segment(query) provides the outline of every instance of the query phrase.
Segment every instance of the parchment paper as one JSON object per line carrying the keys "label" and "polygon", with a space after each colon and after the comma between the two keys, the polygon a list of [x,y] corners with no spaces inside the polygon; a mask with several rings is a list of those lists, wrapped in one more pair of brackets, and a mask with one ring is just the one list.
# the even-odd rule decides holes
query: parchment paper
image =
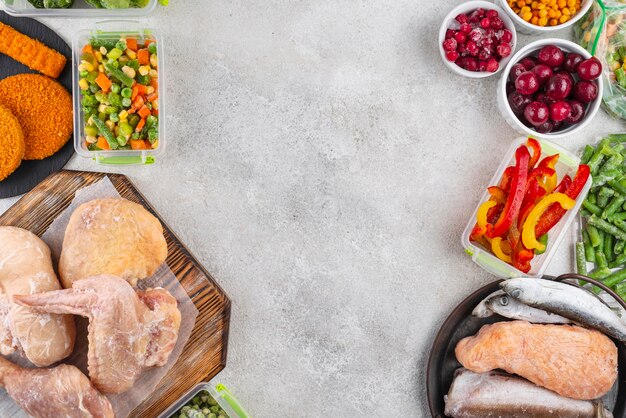
{"label": "parchment paper", "polygon": [[[135,383],[132,389],[124,393],[116,395],[107,394],[115,413],[116,418],[126,418],[131,411],[147,398],[176,361],[181,353],[193,330],[198,312],[194,304],[165,262],[153,276],[144,280],[140,280],[137,287],[143,290],[149,288],[161,287],[167,289],[177,300],[182,319],[177,343],[169,358],[168,363],[163,367],[146,370]],[[96,183],[77,191],[74,199],[68,208],[57,217],[41,238],[50,246],[53,257],[53,265],[57,266],[59,256],[61,251],[65,229],[74,210],[81,204],[97,198],[117,198],[121,197],[109,179],[106,177]],[[87,365],[87,330],[88,320],[76,316],[77,334],[74,352],[64,363],[76,365],[88,376]],[[0,417],[28,417],[3,390],[0,396]],[[11,356],[10,359],[22,365],[32,367],[28,361]]]}

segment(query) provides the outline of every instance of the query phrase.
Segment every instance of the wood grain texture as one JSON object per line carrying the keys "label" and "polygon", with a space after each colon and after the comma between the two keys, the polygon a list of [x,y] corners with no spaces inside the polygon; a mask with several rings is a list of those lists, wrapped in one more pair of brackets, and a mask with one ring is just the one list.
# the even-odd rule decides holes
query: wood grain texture
{"label": "wood grain texture", "polygon": [[83,187],[91,185],[107,175],[122,197],[141,204],[162,222],[168,247],[168,256],[166,262],[192,300],[199,312],[192,334],[177,362],[145,401],[132,412],[130,416],[138,418],[151,418],[157,416],[197,383],[210,380],[225,367],[227,351],[231,304],[228,297],[211,276],[194,258],[131,182],[123,175],[63,170],[50,176],[23,197],[0,217],[0,224],[21,227],[41,236],[57,216],[70,205],[76,191]]}
{"label": "wood grain texture", "polygon": [[[41,160],[23,161],[16,171],[6,179],[0,182],[0,198],[6,198],[19,195],[29,191],[50,174],[59,170],[65,165],[74,153],[73,135],[58,152],[48,158]],[[63,39],[51,29],[36,20],[28,18],[17,18],[10,16],[4,12],[0,11],[0,21],[56,50],[66,57],[67,63],[57,81],[72,94],[72,58],[71,49]],[[5,55],[0,54],[0,79],[23,73],[39,73]]]}

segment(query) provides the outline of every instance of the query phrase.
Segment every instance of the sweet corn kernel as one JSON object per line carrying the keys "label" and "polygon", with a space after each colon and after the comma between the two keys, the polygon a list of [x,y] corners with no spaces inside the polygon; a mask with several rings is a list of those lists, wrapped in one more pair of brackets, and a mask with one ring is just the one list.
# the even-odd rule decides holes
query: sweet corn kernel
{"label": "sweet corn kernel", "polygon": [[135,52],[129,49],[126,50],[126,55],[132,60],[137,58],[137,56]]}
{"label": "sweet corn kernel", "polygon": [[156,54],[151,54],[149,62],[152,67],[157,68],[158,66],[158,58]]}
{"label": "sweet corn kernel", "polygon": [[622,66],[618,63],[620,62],[613,62],[611,65],[611,69],[614,71]]}
{"label": "sweet corn kernel", "polygon": [[562,15],[561,11],[560,10],[556,10],[558,11],[555,11],[555,18],[557,18],[557,19],[561,17]]}
{"label": "sweet corn kernel", "polygon": [[148,95],[153,94],[155,90],[154,87],[150,86],[147,89],[147,93]]}
{"label": "sweet corn kernel", "polygon": [[94,51],[94,55],[96,59],[98,62],[102,62],[103,61],[103,57],[102,54],[98,51]]}
{"label": "sweet corn kernel", "polygon": [[571,16],[572,15],[573,15],[577,13],[578,9],[575,7],[570,7],[566,10],[569,10]]}
{"label": "sweet corn kernel", "polygon": [[567,6],[570,7],[575,7],[576,5],[576,0],[567,0]]}
{"label": "sweet corn kernel", "polygon": [[159,100],[158,98],[156,99],[152,102],[152,106],[153,110],[158,110],[159,108]]}
{"label": "sweet corn kernel", "polygon": [[150,77],[153,78],[158,78],[158,71],[154,69],[151,69],[149,72]]}
{"label": "sweet corn kernel", "polygon": [[106,48],[103,46],[102,45],[99,49],[99,51],[102,56],[106,56],[108,52]]}
{"label": "sweet corn kernel", "polygon": [[153,149],[156,149],[158,147],[159,143],[158,139],[156,140],[155,141],[152,145],[151,145]]}
{"label": "sweet corn kernel", "polygon": [[560,10],[561,9],[566,8],[567,4],[566,0],[557,0],[557,4]]}
{"label": "sweet corn kernel", "polygon": [[131,78],[135,78],[136,74],[136,71],[132,68],[128,66],[124,66],[123,68],[122,66],[122,72]]}
{"label": "sweet corn kernel", "polygon": [[93,136],[86,136],[85,139],[87,143],[92,144],[97,142],[97,138]]}
{"label": "sweet corn kernel", "polygon": [[104,72],[104,65],[102,64],[100,64],[98,68],[99,72],[105,73]]}
{"label": "sweet corn kernel", "polygon": [[104,104],[100,104],[98,108],[98,112],[103,114],[106,109],[106,105]]}
{"label": "sweet corn kernel", "polygon": [[115,128],[115,122],[111,121],[112,120],[107,120],[105,123],[109,129],[109,130],[113,131]]}
{"label": "sweet corn kernel", "polygon": [[150,67],[144,65],[139,67],[139,73],[143,76],[144,76],[148,75],[150,71]]}
{"label": "sweet corn kernel", "polygon": [[119,115],[120,121],[124,121],[127,120],[128,116],[128,112],[125,110],[124,110],[119,113]]}
{"label": "sweet corn kernel", "polygon": [[79,82],[79,86],[81,90],[88,90],[89,88],[89,84],[86,79],[82,78]]}

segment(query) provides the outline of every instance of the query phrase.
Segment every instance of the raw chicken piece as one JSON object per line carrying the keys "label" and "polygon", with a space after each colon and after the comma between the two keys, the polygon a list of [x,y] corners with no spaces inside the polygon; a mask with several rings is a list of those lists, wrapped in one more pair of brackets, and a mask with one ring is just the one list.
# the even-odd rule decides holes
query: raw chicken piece
{"label": "raw chicken piece", "polygon": [[88,367],[90,378],[98,389],[106,393],[121,393],[131,388],[134,382],[144,369],[155,366],[164,366],[176,344],[181,317],[176,299],[164,289],[154,289],[136,292],[125,280],[115,276],[101,275],[74,282],[72,289],[61,290],[34,295],[15,296],[14,300],[18,303],[42,312],[75,314],[89,318],[89,334]]}
{"label": "raw chicken piece", "polygon": [[617,347],[608,337],[597,331],[569,325],[555,325],[531,324],[525,321],[511,321],[482,326],[477,335],[462,339],[456,346],[455,353],[458,360],[465,368],[477,373],[482,373],[497,369],[521,376],[536,384],[573,399],[588,400],[600,398],[611,389],[617,377]]}
{"label": "raw chicken piece", "polygon": [[56,418],[60,417],[69,418],[113,418],[114,414],[109,400],[95,389],[88,378],[76,367],[68,365],[60,365],[54,368],[42,369],[30,369],[19,367],[0,356],[0,385],[6,389],[8,394],[29,414],[36,418]]}
{"label": "raw chicken piece", "polygon": [[61,286],[54,272],[48,246],[39,238],[29,231],[14,227],[0,227],[0,353],[8,355],[16,351],[21,353],[36,366],[47,366],[65,358],[72,352],[75,338],[75,327],[74,318],[69,315],[60,315],[37,312],[11,302],[11,297],[15,294],[32,294],[61,289]]}

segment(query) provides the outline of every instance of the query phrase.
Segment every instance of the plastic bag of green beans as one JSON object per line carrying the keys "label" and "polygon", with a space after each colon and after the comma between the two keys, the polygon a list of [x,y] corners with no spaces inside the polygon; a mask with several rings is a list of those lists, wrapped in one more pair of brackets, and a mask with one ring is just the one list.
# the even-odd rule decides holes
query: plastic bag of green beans
{"label": "plastic bag of green beans", "polygon": [[603,80],[604,84],[603,99],[603,106],[610,114],[617,118],[626,119],[626,2],[610,0],[596,0],[588,12],[574,27],[574,35],[577,42],[600,60],[603,66]]}

